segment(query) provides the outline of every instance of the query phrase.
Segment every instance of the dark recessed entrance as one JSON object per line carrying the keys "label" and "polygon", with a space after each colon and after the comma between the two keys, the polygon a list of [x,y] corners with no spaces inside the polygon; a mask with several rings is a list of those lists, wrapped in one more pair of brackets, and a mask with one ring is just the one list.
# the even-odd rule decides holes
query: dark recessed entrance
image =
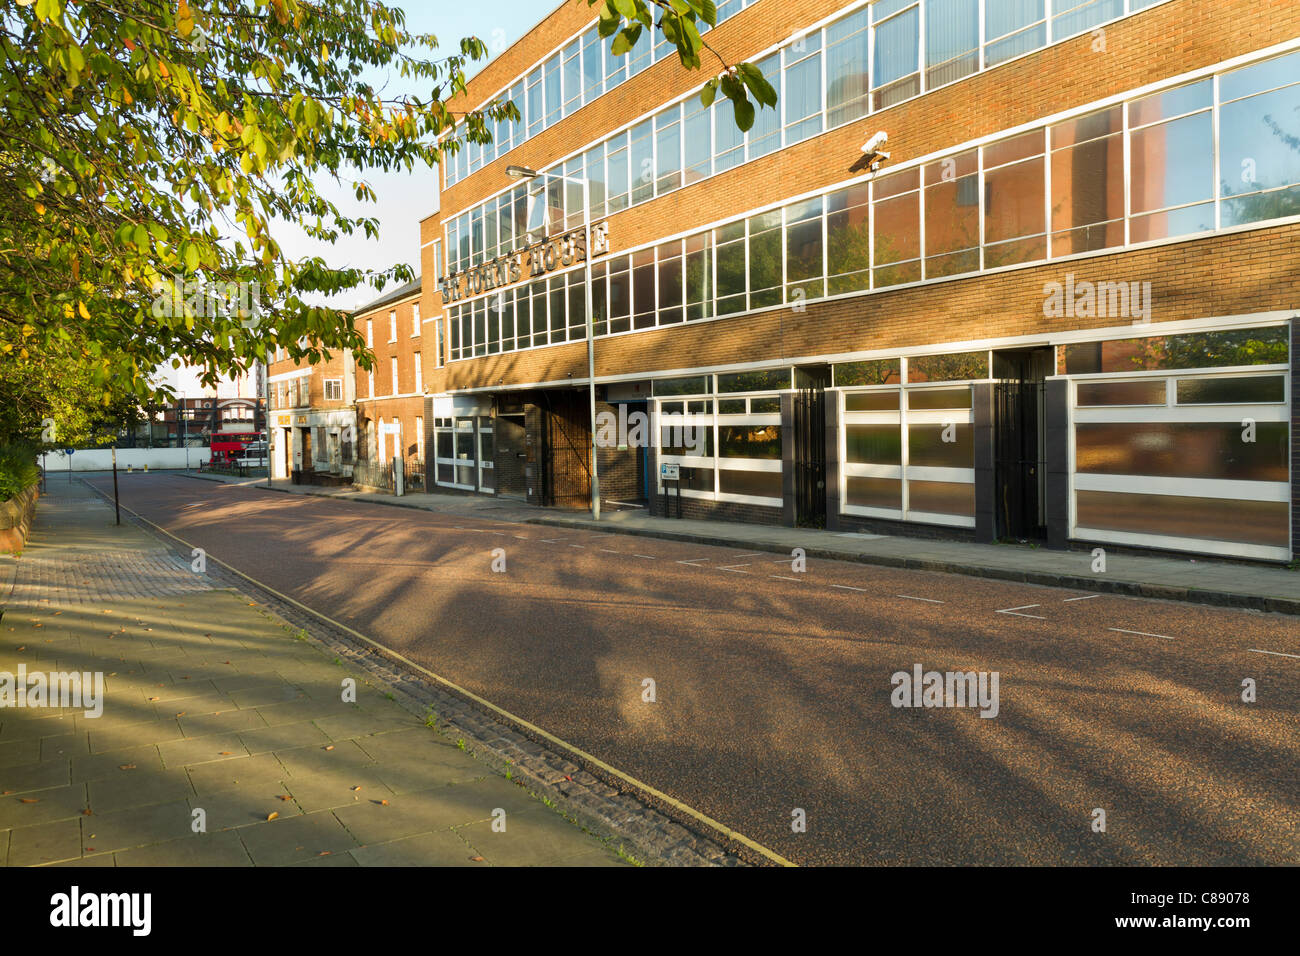
{"label": "dark recessed entrance", "polygon": [[792,462],[794,471],[795,523],[801,527],[825,528],[826,524],[826,458],[825,413],[826,389],[830,384],[830,366],[814,366],[795,368],[795,391],[792,404],[794,450]]}
{"label": "dark recessed entrance", "polygon": [[1022,540],[1046,540],[1046,443],[1045,378],[1053,373],[1054,351],[1049,348],[998,351],[993,354],[994,398],[994,458],[996,533],[999,538]]}

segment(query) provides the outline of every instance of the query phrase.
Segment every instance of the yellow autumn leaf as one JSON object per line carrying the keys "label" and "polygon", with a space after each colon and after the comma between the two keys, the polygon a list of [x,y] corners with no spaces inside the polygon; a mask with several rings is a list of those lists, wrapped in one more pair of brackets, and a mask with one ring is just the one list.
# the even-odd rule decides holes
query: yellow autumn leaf
{"label": "yellow autumn leaf", "polygon": [[83,319],[90,320],[91,317],[87,308],[83,302],[79,300],[77,304],[78,308],[78,312]]}

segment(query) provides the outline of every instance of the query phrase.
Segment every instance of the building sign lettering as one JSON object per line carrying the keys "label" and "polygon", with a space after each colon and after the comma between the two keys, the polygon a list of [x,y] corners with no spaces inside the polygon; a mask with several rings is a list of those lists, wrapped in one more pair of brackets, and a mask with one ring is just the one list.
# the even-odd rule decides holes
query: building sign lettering
{"label": "building sign lettering", "polygon": [[[528,267],[528,278],[532,279],[586,260],[586,228],[570,231],[555,237],[546,239],[511,254],[497,257],[471,269],[442,278],[439,284],[443,302],[451,302],[524,281],[524,266]],[[609,252],[608,223],[602,222],[591,226],[593,254],[598,256]]]}

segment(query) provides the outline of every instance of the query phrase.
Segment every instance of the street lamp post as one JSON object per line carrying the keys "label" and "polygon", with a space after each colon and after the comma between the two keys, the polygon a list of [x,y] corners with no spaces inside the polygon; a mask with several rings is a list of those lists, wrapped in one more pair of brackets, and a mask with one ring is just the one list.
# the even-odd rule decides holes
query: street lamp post
{"label": "street lamp post", "polygon": [[592,284],[593,275],[592,262],[593,251],[590,194],[590,179],[583,177],[573,177],[550,173],[541,173],[529,167],[510,165],[505,172],[513,179],[531,180],[543,177],[558,179],[564,182],[580,182],[583,192],[583,201],[585,244],[584,268],[585,278],[585,311],[589,396],[589,412],[591,439],[591,507],[593,520],[600,520],[600,501],[596,436],[596,399],[594,357],[594,310]]}

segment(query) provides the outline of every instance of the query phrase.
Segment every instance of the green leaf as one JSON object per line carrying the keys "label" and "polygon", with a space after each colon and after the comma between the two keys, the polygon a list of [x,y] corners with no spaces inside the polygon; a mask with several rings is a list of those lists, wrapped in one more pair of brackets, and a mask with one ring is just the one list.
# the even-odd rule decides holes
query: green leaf
{"label": "green leaf", "polygon": [[719,81],[716,77],[707,82],[701,91],[700,100],[702,106],[706,108],[712,105],[716,97]]}
{"label": "green leaf", "polygon": [[733,98],[734,115],[737,127],[743,132],[747,132],[752,128],[755,118],[755,110],[753,104],[742,96],[738,98]]}

